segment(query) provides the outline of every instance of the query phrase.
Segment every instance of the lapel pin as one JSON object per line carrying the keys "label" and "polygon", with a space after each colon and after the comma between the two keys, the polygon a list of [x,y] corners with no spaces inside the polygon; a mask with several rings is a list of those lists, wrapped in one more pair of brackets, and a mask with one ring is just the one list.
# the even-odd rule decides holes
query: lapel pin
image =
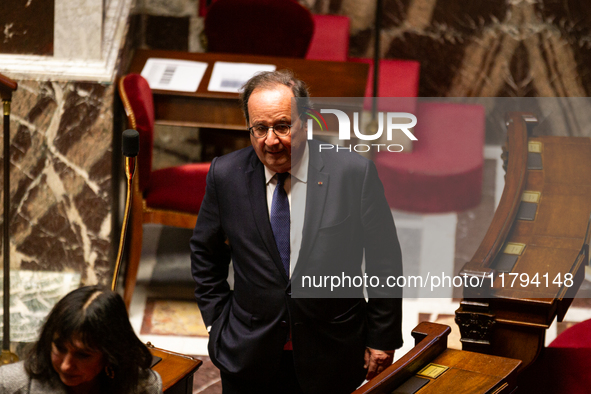
{"label": "lapel pin", "polygon": [[323,182],[319,181],[318,184],[319,185],[323,185]]}

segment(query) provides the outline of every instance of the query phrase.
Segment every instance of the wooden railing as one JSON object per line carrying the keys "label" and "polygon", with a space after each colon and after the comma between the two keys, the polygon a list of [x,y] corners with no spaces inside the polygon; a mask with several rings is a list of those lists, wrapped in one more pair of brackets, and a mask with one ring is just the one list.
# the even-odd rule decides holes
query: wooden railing
{"label": "wooden railing", "polygon": [[533,115],[526,113],[509,113],[507,117],[506,182],[499,205],[486,235],[473,257],[458,274],[486,279],[482,287],[465,287],[460,307],[456,312],[456,321],[460,327],[463,349],[522,360],[522,369],[532,363],[543,348],[546,330],[556,318],[562,320],[584,277],[584,267],[589,263],[589,220],[591,209],[591,139],[578,137],[533,137],[531,132],[537,121]]}
{"label": "wooden railing", "polygon": [[398,386],[415,374],[437,356],[447,349],[447,338],[451,330],[448,326],[432,323],[422,322],[412,331],[412,335],[415,340],[415,347],[376,377],[355,391],[353,394],[380,394],[385,393],[389,394]]}
{"label": "wooden railing", "polygon": [[471,260],[463,268],[462,273],[473,276],[489,275],[495,271],[490,266],[502,247],[515,219],[525,185],[528,143],[528,134],[537,122],[530,114],[509,113],[506,118],[506,125],[512,130],[508,134],[507,148],[504,154],[508,156],[507,171],[505,186],[497,209],[484,239]]}
{"label": "wooden railing", "polygon": [[447,349],[447,337],[451,330],[448,326],[427,322],[422,322],[413,330],[412,334],[416,342],[415,347],[396,362],[377,376],[356,390],[353,394],[383,394],[416,392],[420,388],[420,394],[455,394],[460,393],[487,394],[491,393],[504,394],[513,392],[516,386],[516,372],[522,362],[517,360],[452,349]]}

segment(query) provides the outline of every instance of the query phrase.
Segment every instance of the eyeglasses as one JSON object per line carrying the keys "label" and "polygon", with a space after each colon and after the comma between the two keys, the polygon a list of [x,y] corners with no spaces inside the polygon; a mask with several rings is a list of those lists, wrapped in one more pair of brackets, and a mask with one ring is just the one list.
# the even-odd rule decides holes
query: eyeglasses
{"label": "eyeglasses", "polygon": [[285,136],[289,135],[292,125],[288,124],[281,123],[273,126],[267,126],[259,124],[248,128],[249,133],[256,138],[263,138],[267,136],[270,129],[274,129],[273,130],[277,136]]}

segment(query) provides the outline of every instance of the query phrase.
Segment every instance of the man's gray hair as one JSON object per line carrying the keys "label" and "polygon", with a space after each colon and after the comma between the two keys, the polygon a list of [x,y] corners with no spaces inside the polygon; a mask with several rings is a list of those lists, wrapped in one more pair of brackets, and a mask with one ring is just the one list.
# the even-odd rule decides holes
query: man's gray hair
{"label": "man's gray hair", "polygon": [[292,91],[296,99],[297,97],[298,117],[305,113],[305,109],[311,107],[309,99],[309,94],[307,86],[303,81],[296,78],[291,70],[277,70],[279,71],[265,72],[258,73],[243,85],[239,98],[242,109],[248,125],[249,124],[248,101],[253,91],[258,88],[271,89],[277,85],[283,85],[289,87]]}

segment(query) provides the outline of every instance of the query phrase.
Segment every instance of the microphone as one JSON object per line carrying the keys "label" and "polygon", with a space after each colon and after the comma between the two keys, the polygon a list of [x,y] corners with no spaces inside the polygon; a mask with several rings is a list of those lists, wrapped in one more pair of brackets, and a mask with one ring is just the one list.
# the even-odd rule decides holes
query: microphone
{"label": "microphone", "polygon": [[139,152],[139,133],[135,130],[129,129],[122,132],[122,149],[123,155],[129,158],[136,157]]}
{"label": "microphone", "polygon": [[125,174],[127,179],[126,200],[124,215],[118,250],[116,262],[112,281],[111,290],[115,291],[123,253],[127,228],[130,212],[132,197],[132,183],[136,165],[136,157],[139,152],[139,133],[135,130],[129,129],[122,132],[122,152],[125,157]]}

